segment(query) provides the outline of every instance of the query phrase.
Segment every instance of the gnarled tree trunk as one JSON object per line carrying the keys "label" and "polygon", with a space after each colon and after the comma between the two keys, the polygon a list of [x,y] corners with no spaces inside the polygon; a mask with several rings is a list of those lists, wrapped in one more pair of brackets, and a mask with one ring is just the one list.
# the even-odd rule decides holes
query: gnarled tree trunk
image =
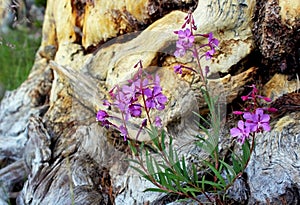
{"label": "gnarled tree trunk", "polygon": [[[169,102],[165,110],[161,114],[164,127],[174,138],[174,143],[181,153],[191,158],[201,158],[201,152],[197,152],[192,143],[194,135],[200,132],[197,126],[191,122],[194,118],[193,111],[205,113],[206,107],[198,89],[202,82],[193,81],[190,73],[180,76],[174,74],[173,66],[179,63],[191,65],[190,59],[177,59],[173,56],[176,38],[173,32],[181,27],[187,11],[193,10],[199,33],[213,32],[220,41],[220,48],[211,62],[203,60],[202,64],[210,66],[209,86],[213,94],[220,97],[223,104],[231,105],[243,93],[245,86],[250,83],[260,83],[266,95],[275,100],[274,106],[280,110],[280,116],[276,117],[272,123],[273,131],[257,137],[257,146],[244,178],[239,179],[229,194],[230,199],[237,203],[252,204],[263,203],[282,203],[293,204],[298,203],[300,182],[299,156],[300,152],[298,144],[300,136],[299,95],[293,92],[298,89],[296,80],[287,81],[287,75],[275,74],[278,70],[270,71],[271,76],[265,76],[268,66],[292,56],[295,61],[291,66],[287,65],[283,71],[299,72],[297,58],[299,47],[299,4],[295,1],[290,1],[290,5],[281,1],[265,1],[239,0],[227,1],[207,0],[165,1],[144,0],[112,1],[100,0],[84,1],[52,0],[47,2],[47,6],[43,30],[43,38],[31,73],[27,80],[15,91],[6,93],[0,107],[0,148],[2,167],[0,174],[3,188],[0,195],[3,205],[10,199],[15,200],[17,204],[139,204],[166,204],[172,202],[172,198],[165,199],[163,194],[143,192],[145,189],[153,186],[130,168],[126,158],[131,157],[126,144],[116,131],[103,129],[95,120],[95,112],[103,107],[102,102],[112,87],[129,79],[136,71],[133,67],[140,59],[148,71],[159,75]],[[288,35],[284,35],[282,42],[289,42],[288,54],[275,59],[268,55],[277,52],[278,35],[264,24],[279,20],[282,26],[286,26]],[[233,143],[228,132],[231,123],[230,119],[224,126],[224,132],[220,138],[224,154]],[[270,3],[276,4],[281,9],[277,19],[268,18]],[[130,126],[130,132],[135,132],[139,121],[134,121]],[[147,142],[149,138],[144,132],[139,140]],[[270,50],[268,45],[273,43],[275,48]],[[263,81],[258,81],[263,73]],[[281,48],[285,49],[284,44],[280,44]],[[222,107],[226,114],[226,106]],[[296,39],[290,39],[293,34]]]}

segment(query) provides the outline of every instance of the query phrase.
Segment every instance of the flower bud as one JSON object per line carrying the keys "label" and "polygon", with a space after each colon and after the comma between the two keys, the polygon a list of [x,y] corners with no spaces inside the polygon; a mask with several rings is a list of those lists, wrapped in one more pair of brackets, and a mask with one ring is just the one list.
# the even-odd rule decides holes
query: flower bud
{"label": "flower bud", "polygon": [[233,111],[233,114],[237,115],[241,115],[245,113],[242,111]]}

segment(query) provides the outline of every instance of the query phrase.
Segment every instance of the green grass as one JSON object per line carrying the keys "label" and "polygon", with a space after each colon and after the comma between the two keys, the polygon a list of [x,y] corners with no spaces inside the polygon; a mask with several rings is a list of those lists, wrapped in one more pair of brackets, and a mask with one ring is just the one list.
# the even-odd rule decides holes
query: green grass
{"label": "green grass", "polygon": [[30,37],[30,33],[26,31],[13,30],[6,34],[0,34],[0,84],[4,85],[5,89],[10,90],[16,89],[28,76],[33,64],[36,52],[40,44],[40,38],[36,39],[37,38]]}

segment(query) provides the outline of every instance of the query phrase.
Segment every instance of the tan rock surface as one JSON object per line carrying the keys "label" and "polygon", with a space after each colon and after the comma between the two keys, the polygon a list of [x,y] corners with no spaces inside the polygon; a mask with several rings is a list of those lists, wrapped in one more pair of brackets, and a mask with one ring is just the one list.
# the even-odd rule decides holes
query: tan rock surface
{"label": "tan rock surface", "polygon": [[294,26],[296,20],[299,20],[300,10],[300,1],[296,0],[279,0],[279,5],[281,8],[280,13],[279,13],[282,18],[282,22],[291,26]]}

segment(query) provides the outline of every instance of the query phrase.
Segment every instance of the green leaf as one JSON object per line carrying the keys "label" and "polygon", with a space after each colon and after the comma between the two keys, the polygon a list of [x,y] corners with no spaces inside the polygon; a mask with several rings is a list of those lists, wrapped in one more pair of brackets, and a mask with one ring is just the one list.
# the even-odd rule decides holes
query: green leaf
{"label": "green leaf", "polygon": [[177,175],[181,177],[182,177],[183,180],[186,181],[185,177],[183,176],[183,172],[180,166],[180,162],[178,160],[174,165],[173,163],[173,167],[176,172]]}
{"label": "green leaf", "polygon": [[150,175],[154,175],[155,174],[155,170],[153,164],[153,159],[149,154],[147,150],[146,151],[146,166],[148,171]]}
{"label": "green leaf", "polygon": [[[136,167],[132,166],[129,166],[136,171],[142,176],[145,177],[143,176],[147,176],[147,173],[146,173],[142,170]],[[151,181],[150,179],[149,181]]]}
{"label": "green leaf", "polygon": [[210,140],[203,140],[205,141],[197,142],[196,141],[196,145],[203,149],[206,153],[212,156],[214,160],[214,156],[213,154],[216,148],[216,146],[211,143]]}
{"label": "green leaf", "polygon": [[191,181],[188,179],[190,178],[188,172],[187,173],[187,168],[185,163],[185,159],[183,155],[182,157],[182,161],[181,159],[182,164],[181,162],[182,166],[183,175],[187,180]]}
{"label": "green leaf", "polygon": [[144,148],[145,143],[143,141],[140,145],[139,149],[141,150],[145,149]]}
{"label": "green leaf", "polygon": [[151,125],[151,127],[147,130],[150,137],[152,141],[157,148],[159,148],[159,142],[158,131],[155,126]]}
{"label": "green leaf", "polygon": [[242,161],[236,154],[232,153],[231,159],[233,164],[233,168],[236,173],[237,173],[241,172],[243,168]]}
{"label": "green leaf", "polygon": [[132,162],[136,164],[140,164],[141,163],[137,160],[127,158],[126,161]]}
{"label": "green leaf", "polygon": [[210,185],[215,188],[221,190],[225,189],[223,188],[225,187],[220,184],[210,181],[203,180],[201,181],[203,190],[205,190],[205,185]]}
{"label": "green leaf", "polygon": [[175,163],[174,156],[173,148],[171,143],[170,142],[169,147],[168,159],[171,164],[174,164]]}
{"label": "green leaf", "polygon": [[229,180],[230,183],[232,183],[234,178],[235,178],[237,174],[232,166],[231,166],[224,161],[222,160],[218,161],[225,167],[225,172],[226,170],[227,175],[226,175],[228,180]]}
{"label": "green leaf", "polygon": [[166,149],[165,144],[165,134],[164,130],[162,130],[161,137],[161,143],[162,151]]}
{"label": "green leaf", "polygon": [[166,177],[167,183],[171,186],[173,187],[173,179],[168,176],[167,173],[164,173],[164,174]]}
{"label": "green leaf", "polygon": [[243,154],[242,158],[243,160],[243,164],[246,165],[250,157],[251,153],[250,148],[250,144],[248,140],[245,140],[244,144],[242,146]]}
{"label": "green leaf", "polygon": [[198,177],[197,170],[194,164],[192,164],[192,169],[193,177],[193,181],[197,187],[199,186],[198,181]]}
{"label": "green leaf", "polygon": [[190,193],[197,192],[201,192],[201,190],[197,188],[190,187],[187,187],[183,188],[185,192],[192,192]]}
{"label": "green leaf", "polygon": [[221,186],[226,187],[226,183],[224,179],[221,175],[219,171],[210,163],[206,161],[204,161],[204,164],[208,166],[213,172],[215,176],[216,176],[220,183],[220,185],[223,185]]}
{"label": "green leaf", "polygon": [[165,172],[167,173],[164,173],[167,178],[170,178],[168,179],[175,181],[173,182],[178,181],[185,182],[185,178],[180,175],[177,175],[169,172]]}
{"label": "green leaf", "polygon": [[164,174],[162,173],[164,172],[159,172],[157,173],[158,175],[158,180],[157,180],[161,185],[165,187],[169,187],[169,182],[168,184]]}
{"label": "green leaf", "polygon": [[130,140],[128,140],[128,144],[130,148],[134,155],[136,155],[138,153],[136,148],[132,143]]}
{"label": "green leaf", "polygon": [[[200,118],[202,121],[208,125],[212,124],[206,119],[198,113],[197,112],[193,112],[196,116]],[[198,122],[196,122],[201,129],[207,134],[208,134],[208,129]]]}
{"label": "green leaf", "polygon": [[144,192],[157,192],[168,193],[168,191],[167,190],[163,190],[158,188],[146,188],[148,189],[144,190]]}

